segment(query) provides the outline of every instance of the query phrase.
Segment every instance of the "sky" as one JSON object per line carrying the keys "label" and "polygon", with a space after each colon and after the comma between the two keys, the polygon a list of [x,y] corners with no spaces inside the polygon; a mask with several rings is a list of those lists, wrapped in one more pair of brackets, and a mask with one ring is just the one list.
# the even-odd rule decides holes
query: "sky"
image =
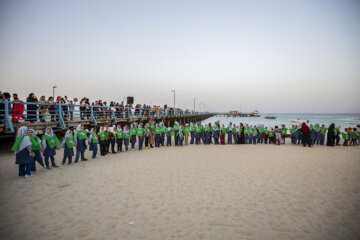
{"label": "sky", "polygon": [[32,92],[39,96],[52,96],[52,87],[57,86],[55,95],[81,98],[88,97],[92,101],[100,99],[119,101],[128,96],[134,96],[136,103],[173,106],[173,90],[176,90],[176,107],[193,110],[195,101],[195,110],[226,112],[230,110],[252,111],[256,109],[263,113],[300,112],[307,113],[360,113],[360,1],[340,0],[263,0],[176,1],[170,0],[135,1],[53,0],[0,0],[0,90],[18,94],[23,101]]}

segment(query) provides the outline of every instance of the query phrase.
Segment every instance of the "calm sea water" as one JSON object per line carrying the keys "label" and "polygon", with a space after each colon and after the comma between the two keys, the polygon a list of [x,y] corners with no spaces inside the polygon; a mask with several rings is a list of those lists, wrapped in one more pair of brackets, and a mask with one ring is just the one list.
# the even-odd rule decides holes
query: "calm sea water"
{"label": "calm sea water", "polygon": [[[318,113],[320,114],[308,113],[285,113],[271,114],[261,113],[261,117],[223,117],[215,116],[202,121],[203,124],[212,123],[220,119],[220,123],[226,125],[231,122],[236,124],[245,123],[252,125],[264,124],[264,126],[273,127],[277,125],[285,124],[287,127],[291,127],[292,124],[299,124],[297,123],[293,123],[289,120],[293,119],[308,120],[310,124],[317,124],[315,123],[324,124],[327,128],[331,123],[335,123],[336,126],[340,125],[342,130],[348,127],[355,127],[360,124],[360,113],[342,114]],[[264,117],[268,115],[274,115],[278,117],[275,119],[265,119]]]}

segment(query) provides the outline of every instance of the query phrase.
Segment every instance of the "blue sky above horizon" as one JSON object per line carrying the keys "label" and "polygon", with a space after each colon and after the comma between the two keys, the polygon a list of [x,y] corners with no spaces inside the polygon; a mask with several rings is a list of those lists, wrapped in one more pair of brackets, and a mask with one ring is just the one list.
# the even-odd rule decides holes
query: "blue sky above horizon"
{"label": "blue sky above horizon", "polygon": [[0,2],[0,90],[18,93],[24,99],[31,91],[38,95],[52,95],[52,86],[57,84],[56,94],[79,98],[86,96],[93,100],[99,99],[120,101],[127,96],[134,96],[137,103],[173,105],[173,93],[169,90],[176,89],[176,106],[192,109],[195,96],[196,107],[210,111],[224,111],[233,110],[271,112],[360,112],[360,1],[321,0],[317,1],[257,1],[85,1],[5,0]]}

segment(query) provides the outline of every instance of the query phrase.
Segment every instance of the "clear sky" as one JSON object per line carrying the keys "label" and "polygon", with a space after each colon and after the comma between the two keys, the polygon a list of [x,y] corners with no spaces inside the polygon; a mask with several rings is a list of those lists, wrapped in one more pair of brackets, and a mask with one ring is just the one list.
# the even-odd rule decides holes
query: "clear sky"
{"label": "clear sky", "polygon": [[87,96],[92,101],[98,99],[121,101],[123,97],[134,96],[136,103],[173,105],[173,94],[170,90],[175,89],[177,106],[192,109],[195,96],[197,108],[205,106],[207,111],[222,111],[235,110],[252,111],[256,108],[261,112],[360,112],[360,1],[334,0],[285,0],[281,1],[233,0],[206,1],[186,0],[143,1],[43,0],[0,0],[0,90],[18,93],[23,100],[31,91],[38,95],[52,95],[52,86],[57,84],[56,95],[67,95],[71,98]]}

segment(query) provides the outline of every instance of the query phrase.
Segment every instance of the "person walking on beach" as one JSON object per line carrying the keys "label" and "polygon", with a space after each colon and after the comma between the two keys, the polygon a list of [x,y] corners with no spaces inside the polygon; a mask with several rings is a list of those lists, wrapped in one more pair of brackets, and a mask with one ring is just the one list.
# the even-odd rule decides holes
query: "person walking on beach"
{"label": "person walking on beach", "polygon": [[190,125],[190,135],[191,137],[190,144],[194,144],[195,142],[195,126],[193,122],[191,122]]}
{"label": "person walking on beach", "polygon": [[106,135],[105,130],[103,126],[101,126],[99,130],[98,136],[98,140],[100,144],[100,150],[101,156],[105,156],[107,154],[106,145]]}
{"label": "person walking on beach", "polygon": [[96,156],[98,151],[98,141],[99,143],[98,138],[96,128],[93,128],[90,130],[90,134],[88,139],[89,145],[89,150],[93,152],[92,155],[93,160]]}
{"label": "person walking on beach", "polygon": [[116,133],[117,137],[117,152],[122,152],[123,136],[123,131],[121,127],[121,125],[117,125]]}
{"label": "person walking on beach", "polygon": [[138,142],[139,142],[138,145],[139,151],[141,151],[143,147],[144,135],[144,130],[143,125],[141,122],[138,126],[137,130]]}
{"label": "person walking on beach", "polygon": [[244,131],[244,127],[243,123],[240,123],[239,130],[239,141],[238,139],[239,144],[245,144],[245,138]]}
{"label": "person walking on beach", "polygon": [[226,129],[223,123],[221,130],[220,137],[220,141],[221,145],[225,145],[225,141]]}
{"label": "person walking on beach", "polygon": [[41,153],[43,150],[41,146],[41,142],[40,138],[36,135],[36,131],[33,129],[29,129],[28,132],[32,143],[31,147],[33,154],[33,161],[31,169],[32,172],[36,172],[36,161],[43,167],[45,167]]}
{"label": "person walking on beach", "polygon": [[124,142],[126,153],[128,150],[129,142],[131,137],[130,135],[130,131],[127,124],[126,126],[125,124],[125,126],[123,130],[124,138]]}
{"label": "person walking on beach", "polygon": [[310,148],[311,147],[310,130],[308,126],[307,127],[306,123],[302,123],[301,130],[303,138],[303,145],[305,148],[307,144]]}

